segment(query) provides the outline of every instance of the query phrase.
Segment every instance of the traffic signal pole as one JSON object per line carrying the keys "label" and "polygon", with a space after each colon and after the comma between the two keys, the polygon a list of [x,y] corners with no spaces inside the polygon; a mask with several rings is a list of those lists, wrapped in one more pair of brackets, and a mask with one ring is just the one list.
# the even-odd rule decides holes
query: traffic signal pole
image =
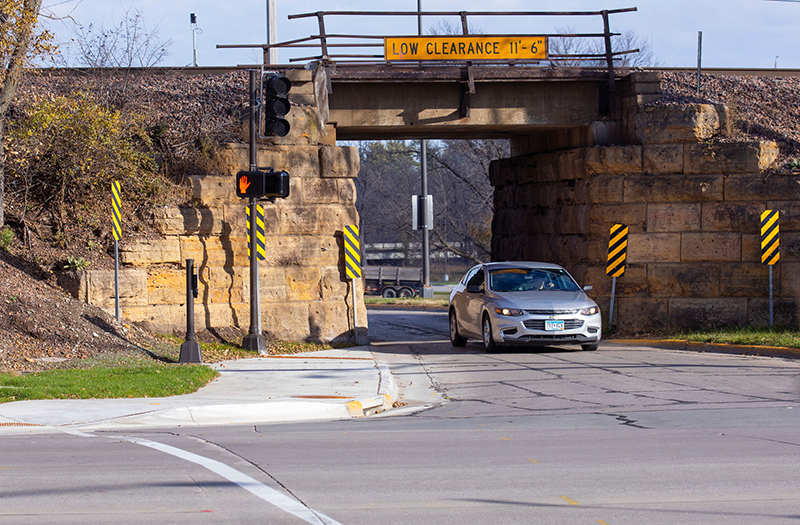
{"label": "traffic signal pole", "polygon": [[[247,350],[258,351],[260,355],[267,353],[265,340],[262,334],[261,321],[259,277],[256,231],[256,210],[258,199],[250,196],[249,201],[250,215],[252,219],[250,223],[250,323],[249,333],[243,339],[242,347]],[[259,72],[255,70],[249,70],[250,121],[249,126],[250,156],[250,171],[257,171],[257,134],[258,130],[257,113],[257,81]]]}

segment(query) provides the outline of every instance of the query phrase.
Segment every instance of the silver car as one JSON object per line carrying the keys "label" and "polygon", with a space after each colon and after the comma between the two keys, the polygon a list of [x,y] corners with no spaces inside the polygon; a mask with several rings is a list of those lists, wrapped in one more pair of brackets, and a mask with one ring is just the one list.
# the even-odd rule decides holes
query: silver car
{"label": "silver car", "polygon": [[458,347],[464,346],[469,338],[482,340],[486,350],[491,352],[503,344],[542,345],[580,344],[584,350],[595,351],[602,336],[601,314],[598,305],[585,295],[591,286],[580,287],[571,275],[562,267],[555,264],[535,262],[496,262],[476,265],[469,270],[451,292],[449,302],[450,343]]}

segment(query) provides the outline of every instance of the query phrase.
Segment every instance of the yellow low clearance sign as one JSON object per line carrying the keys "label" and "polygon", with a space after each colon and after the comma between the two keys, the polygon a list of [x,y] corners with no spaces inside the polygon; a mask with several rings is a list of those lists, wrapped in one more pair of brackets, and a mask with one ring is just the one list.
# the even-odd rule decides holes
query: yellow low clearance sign
{"label": "yellow low clearance sign", "polygon": [[395,60],[535,60],[547,58],[547,37],[539,36],[426,36],[422,37],[388,37],[384,39],[385,59],[388,61]]}

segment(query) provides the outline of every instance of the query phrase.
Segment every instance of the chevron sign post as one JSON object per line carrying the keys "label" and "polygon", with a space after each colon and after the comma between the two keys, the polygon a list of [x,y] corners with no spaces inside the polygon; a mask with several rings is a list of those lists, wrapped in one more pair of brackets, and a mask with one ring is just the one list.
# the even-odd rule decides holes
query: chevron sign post
{"label": "chevron sign post", "polygon": [[256,231],[256,249],[259,261],[263,261],[266,260],[265,242],[265,229],[264,208],[260,205],[255,205],[256,213],[256,221],[255,228],[252,227],[251,222],[251,207],[247,206],[245,210],[246,212],[246,222],[248,245],[248,261],[251,256],[250,249],[251,244],[250,237],[252,231]]}
{"label": "chevron sign post", "polygon": [[627,250],[628,226],[621,224],[615,224],[611,227],[607,263],[607,275],[612,276],[612,288],[609,312],[609,329],[612,325],[616,282],[617,277],[623,275],[626,267]]}
{"label": "chevron sign post", "polygon": [[769,266],[769,317],[770,327],[773,327],[773,265],[779,261],[780,257],[780,251],[779,246],[780,242],[779,229],[779,210],[765,210],[761,215],[760,235],[761,247],[761,263]]}
{"label": "chevron sign post", "polygon": [[121,198],[120,194],[121,188],[119,181],[112,181],[112,230],[114,242],[115,262],[115,316],[118,323],[121,319],[120,307],[119,276],[119,242],[122,236],[121,223]]}
{"label": "chevron sign post", "polygon": [[359,230],[357,225],[346,225],[344,228],[344,254],[346,274],[351,280],[352,288],[354,329],[354,342],[358,345],[358,326],[356,296],[356,287],[355,280],[361,277],[362,273],[361,262],[361,255]]}

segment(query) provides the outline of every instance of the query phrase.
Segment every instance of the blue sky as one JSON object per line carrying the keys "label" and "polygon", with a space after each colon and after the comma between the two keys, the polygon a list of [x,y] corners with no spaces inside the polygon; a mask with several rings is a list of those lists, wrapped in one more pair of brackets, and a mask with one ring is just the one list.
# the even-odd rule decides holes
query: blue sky
{"label": "blue sky", "polygon": [[[695,67],[697,58],[697,32],[703,31],[703,65],[707,67],[773,68],[775,63],[782,68],[800,68],[797,37],[800,32],[800,3],[762,0],[644,0],[634,1],[540,0],[421,0],[425,11],[571,11],[612,9],[638,7],[638,12],[611,16],[611,29],[617,32],[632,31],[651,42],[656,57],[663,66]],[[189,19],[191,13],[196,13],[202,33],[198,35],[198,64],[202,66],[221,66],[258,63],[261,51],[216,49],[216,44],[260,44],[266,41],[266,0],[95,0],[43,0],[46,12],[56,17],[72,17],[45,22],[60,42],[68,42],[75,24],[99,24],[109,28],[121,21],[126,10],[137,9],[142,12],[149,28],[159,27],[160,38],[174,41],[164,65],[183,66],[192,64],[192,34]],[[396,0],[389,4],[365,0],[277,0],[279,41],[305,37],[317,32],[316,19],[287,20],[289,14],[342,10],[382,10],[417,11],[417,0]],[[481,32],[495,34],[532,34],[552,32],[555,27],[574,26],[580,31],[602,32],[601,18],[536,20],[519,18],[476,19],[472,22]],[[417,34],[417,18],[370,17],[366,19],[342,18],[330,23],[327,31],[360,34],[395,35]],[[279,53],[279,62],[286,63],[291,56],[285,50]],[[425,31],[436,23],[436,19],[425,20]]]}

